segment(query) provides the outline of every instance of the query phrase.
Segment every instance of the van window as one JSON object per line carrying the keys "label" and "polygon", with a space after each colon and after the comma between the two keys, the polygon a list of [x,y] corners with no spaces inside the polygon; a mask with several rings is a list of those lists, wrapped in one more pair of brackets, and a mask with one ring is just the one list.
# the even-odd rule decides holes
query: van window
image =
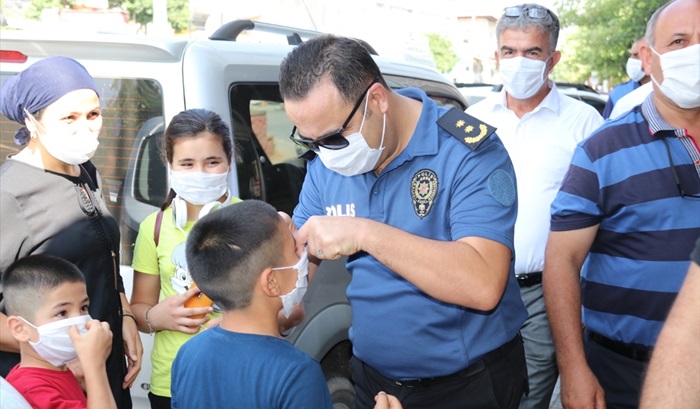
{"label": "van window", "polygon": [[[157,81],[149,79],[95,78],[101,98],[103,121],[103,127],[99,137],[99,146],[92,160],[100,173],[103,184],[102,188],[108,208],[117,221],[121,221],[123,214],[123,186],[131,155],[134,148],[144,145],[138,152],[143,156],[134,189],[136,199],[159,207],[165,195],[166,181],[165,168],[158,157],[155,137],[143,142],[137,138],[148,119],[159,117],[162,131],[163,103],[162,87]],[[13,137],[20,125],[8,119],[0,114],[0,163],[4,162],[8,155],[17,153],[22,147],[15,144]],[[130,247],[123,239],[121,255],[130,255]],[[3,72],[0,76],[1,83],[16,74]],[[122,264],[131,262],[122,258]]]}

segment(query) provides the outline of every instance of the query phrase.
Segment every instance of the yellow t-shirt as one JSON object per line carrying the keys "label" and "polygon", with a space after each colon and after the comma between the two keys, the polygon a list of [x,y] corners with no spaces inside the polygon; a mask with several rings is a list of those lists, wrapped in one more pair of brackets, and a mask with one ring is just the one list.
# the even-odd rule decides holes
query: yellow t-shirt
{"label": "yellow t-shirt", "polygon": [[[191,286],[192,280],[187,269],[185,254],[186,234],[194,227],[195,221],[188,221],[182,231],[176,227],[173,220],[172,207],[168,207],[163,214],[157,249],[154,240],[155,223],[158,212],[151,214],[140,224],[135,246],[132,266],[135,272],[160,276],[160,300],[172,295],[182,294]],[[158,396],[171,397],[171,369],[172,363],[181,345],[193,336],[177,331],[163,330],[155,333],[154,344],[151,355],[152,367],[150,392]],[[241,202],[239,198],[231,198],[230,204]],[[220,316],[219,312],[214,312],[211,316]]]}

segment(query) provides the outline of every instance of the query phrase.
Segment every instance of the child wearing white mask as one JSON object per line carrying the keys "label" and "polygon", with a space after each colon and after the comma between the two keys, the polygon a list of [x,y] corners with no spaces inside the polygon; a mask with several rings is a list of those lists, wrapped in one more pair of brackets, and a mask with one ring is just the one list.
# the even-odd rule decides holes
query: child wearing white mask
{"label": "child wearing white mask", "polygon": [[[109,386],[105,362],[111,350],[112,336],[108,323],[92,319],[88,313],[89,302],[84,276],[76,266],[61,258],[40,254],[22,258],[12,264],[3,274],[3,291],[8,314],[7,323],[11,335],[20,345],[21,362],[14,367],[7,376],[7,381],[35,408],[69,407],[74,408],[117,408]],[[87,398],[74,374],[65,365],[76,358],[80,360],[85,376],[85,386]]]}
{"label": "child wearing white mask", "polygon": [[270,204],[255,200],[248,200],[211,213],[200,220],[190,232],[187,242],[186,256],[191,274],[203,291],[222,307],[223,313],[221,324],[187,341],[180,349],[172,367],[172,407],[187,408],[197,407],[210,408],[230,407],[230,402],[236,402],[236,406],[254,409],[310,408],[331,409],[333,405],[323,373],[318,362],[283,339],[281,333],[287,320],[279,315],[291,318],[301,303],[308,284],[308,261],[306,250],[298,256],[289,217],[283,217]]}
{"label": "child wearing white mask", "polygon": [[[140,331],[155,335],[149,398],[152,408],[170,408],[170,375],[172,362],[178,350],[183,343],[203,329],[216,325],[219,321],[220,313],[211,302],[193,283],[185,258],[185,240],[198,219],[208,213],[241,200],[229,195],[228,183],[233,151],[229,128],[217,113],[201,109],[190,109],[182,112],[173,117],[163,136],[160,144],[162,157],[169,169],[171,189],[160,211],[153,213],[141,223],[135,245],[133,262],[134,278],[132,295],[133,311]],[[189,302],[195,302],[196,308]],[[198,303],[205,300],[209,303]]]}

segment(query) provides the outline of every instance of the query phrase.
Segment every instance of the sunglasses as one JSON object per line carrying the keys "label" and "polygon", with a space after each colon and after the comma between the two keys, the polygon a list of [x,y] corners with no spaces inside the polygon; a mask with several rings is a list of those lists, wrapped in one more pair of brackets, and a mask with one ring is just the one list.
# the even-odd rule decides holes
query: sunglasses
{"label": "sunglasses", "polygon": [[346,127],[353,117],[360,106],[370,88],[379,81],[379,76],[372,81],[358,99],[349,115],[340,128],[336,131],[330,134],[321,137],[315,140],[296,136],[298,127],[294,126],[290,135],[289,138],[298,145],[304,148],[315,152],[319,152],[319,146],[332,150],[339,150],[347,147],[349,143],[347,139],[342,135]]}
{"label": "sunglasses", "polygon": [[516,6],[511,7],[505,7],[503,15],[506,17],[519,17],[526,13],[529,18],[536,19],[543,19],[550,13],[549,10],[541,7],[532,7]]}
{"label": "sunglasses", "polygon": [[679,193],[682,198],[700,199],[700,194],[689,194],[684,191],[682,187],[676,170],[673,162],[671,153],[668,141],[663,137],[663,141],[665,145],[670,165],[671,170],[673,174],[675,182],[677,186]]}

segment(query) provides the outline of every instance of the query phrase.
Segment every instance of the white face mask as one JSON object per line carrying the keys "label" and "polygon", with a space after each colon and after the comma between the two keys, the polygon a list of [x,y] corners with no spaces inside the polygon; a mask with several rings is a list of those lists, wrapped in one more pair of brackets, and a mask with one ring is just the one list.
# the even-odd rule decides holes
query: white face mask
{"label": "white face mask", "polygon": [[88,315],[79,316],[55,321],[36,327],[24,318],[20,318],[38,331],[39,337],[38,342],[29,341],[29,343],[39,355],[48,362],[57,367],[61,367],[78,356],[69,335],[69,328],[75,325],[81,335],[87,332],[86,324],[93,318]]}
{"label": "white face mask", "polygon": [[325,148],[321,145],[317,153],[323,163],[327,168],[336,172],[344,176],[352,176],[367,173],[375,168],[384,148],[383,143],[385,133],[386,119],[386,113],[383,117],[383,121],[382,136],[379,149],[373,149],[367,143],[362,133],[368,106],[368,97],[365,104],[361,126],[359,131],[346,137],[349,144],[344,148],[337,150],[333,150]]}
{"label": "white face mask", "polygon": [[26,114],[34,124],[40,141],[49,154],[55,158],[70,165],[76,165],[84,163],[92,158],[99,144],[98,137],[100,131],[94,131],[86,127],[79,129],[74,129],[69,125],[64,124],[55,126],[50,132],[46,129],[25,109]]}
{"label": "white face mask", "polygon": [[273,268],[272,270],[296,269],[298,272],[298,278],[294,289],[293,289],[288,293],[280,296],[283,304],[282,312],[288,319],[292,312],[294,306],[300,304],[306,292],[308,285],[308,259],[306,250],[304,250],[298,262],[293,266]]}
{"label": "white face mask", "polygon": [[642,70],[642,61],[639,59],[635,59],[630,57],[627,61],[626,66],[626,70],[627,74],[632,81],[638,82],[645,77],[646,73]]}
{"label": "white face mask", "polygon": [[533,96],[539,91],[546,80],[545,73],[548,59],[543,61],[521,57],[515,57],[513,58],[502,58],[499,60],[500,74],[506,92],[513,97],[517,99],[527,99]]}
{"label": "white face mask", "polygon": [[170,181],[172,189],[182,198],[192,204],[197,205],[204,205],[215,201],[219,199],[227,192],[228,186],[228,172],[217,174],[203,172],[181,171],[177,171],[170,169]]}
{"label": "white face mask", "polygon": [[700,44],[696,44],[685,48],[660,54],[652,47],[649,48],[659,57],[661,68],[664,78],[663,82],[659,84],[652,74],[652,81],[656,84],[660,91],[680,107],[684,109],[691,109],[700,107],[700,59]]}

